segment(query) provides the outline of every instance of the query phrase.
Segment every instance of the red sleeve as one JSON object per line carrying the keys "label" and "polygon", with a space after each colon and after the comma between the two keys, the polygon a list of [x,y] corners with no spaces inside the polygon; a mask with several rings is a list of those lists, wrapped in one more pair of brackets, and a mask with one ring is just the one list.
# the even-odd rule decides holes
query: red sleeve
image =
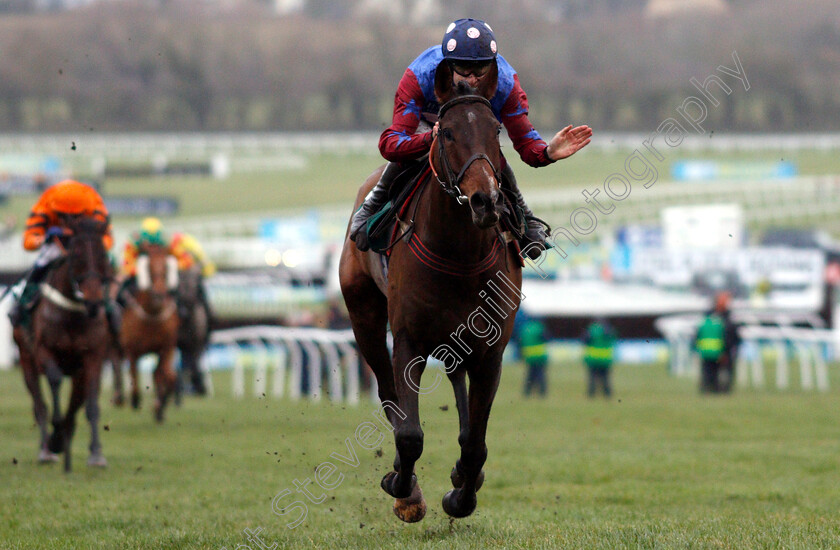
{"label": "red sleeve", "polygon": [[416,77],[411,70],[407,69],[399,83],[395,97],[392,125],[381,134],[379,142],[379,148],[382,155],[386,160],[399,162],[419,158],[428,152],[432,141],[431,132],[415,134],[419,124],[422,110],[425,103],[425,99]]}
{"label": "red sleeve", "polygon": [[546,156],[547,143],[542,139],[531,123],[528,117],[528,104],[527,97],[519,82],[518,75],[514,75],[514,85],[501,111],[501,118],[515,149],[526,164],[535,167],[545,166],[554,162]]}

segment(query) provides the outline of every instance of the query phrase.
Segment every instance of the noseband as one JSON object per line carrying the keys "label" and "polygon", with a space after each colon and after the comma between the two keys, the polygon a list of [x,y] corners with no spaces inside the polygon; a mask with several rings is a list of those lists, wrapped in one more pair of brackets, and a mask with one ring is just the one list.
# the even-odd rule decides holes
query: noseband
{"label": "noseband", "polygon": [[[442,180],[435,170],[431,161],[430,165],[437,180],[447,194],[455,198],[460,205],[468,203],[468,197],[462,194],[459,186],[468,168],[477,160],[485,160],[492,168],[497,184],[502,183],[499,171],[485,153],[475,153],[466,161],[457,174],[452,168],[447,156],[443,139],[436,135],[436,140],[438,148],[438,155],[445,171],[446,181]],[[440,107],[439,114],[439,121],[443,119],[448,110],[455,105],[466,103],[478,103],[492,109],[490,102],[486,98],[476,95],[467,95],[454,98]],[[448,129],[441,129],[441,132],[448,131]]]}

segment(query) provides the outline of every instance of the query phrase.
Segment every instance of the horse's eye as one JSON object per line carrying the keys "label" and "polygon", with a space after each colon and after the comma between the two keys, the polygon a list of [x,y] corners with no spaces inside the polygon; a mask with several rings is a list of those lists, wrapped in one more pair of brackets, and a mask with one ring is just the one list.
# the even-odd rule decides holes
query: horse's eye
{"label": "horse's eye", "polygon": [[454,141],[454,136],[452,132],[449,128],[442,128],[441,130],[441,134],[442,134],[444,138],[450,141]]}
{"label": "horse's eye", "polygon": [[497,127],[497,137],[499,137],[501,132],[502,127],[503,126],[499,125]]}

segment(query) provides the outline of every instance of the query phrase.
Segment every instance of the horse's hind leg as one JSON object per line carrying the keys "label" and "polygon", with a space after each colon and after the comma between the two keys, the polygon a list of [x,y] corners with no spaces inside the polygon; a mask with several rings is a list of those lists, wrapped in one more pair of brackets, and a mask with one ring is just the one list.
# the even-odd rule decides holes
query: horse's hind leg
{"label": "horse's hind leg", "polygon": [[[463,446],[467,440],[469,432],[469,412],[468,393],[465,379],[466,375],[466,369],[458,369],[449,374],[450,381],[453,387],[457,411],[459,416],[459,445]],[[462,488],[464,480],[463,468],[460,464],[460,459],[453,468],[450,477],[452,483],[454,488]],[[476,492],[480,489],[484,480],[484,473],[482,469],[476,482]]]}
{"label": "horse's hind leg", "polygon": [[472,376],[469,392],[469,423],[466,437],[460,436],[461,457],[455,466],[462,485],[450,491],[443,496],[442,504],[445,512],[452,517],[466,517],[473,512],[477,504],[476,493],[482,469],[487,457],[486,432],[491,406],[499,383],[501,356],[490,361],[485,371],[476,376]]}

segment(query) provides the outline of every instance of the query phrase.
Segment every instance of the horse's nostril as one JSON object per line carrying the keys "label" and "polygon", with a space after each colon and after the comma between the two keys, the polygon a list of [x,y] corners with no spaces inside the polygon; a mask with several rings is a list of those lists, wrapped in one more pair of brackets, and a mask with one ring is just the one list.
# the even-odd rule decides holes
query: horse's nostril
{"label": "horse's nostril", "polygon": [[473,211],[477,213],[481,213],[489,211],[494,208],[494,203],[490,196],[484,193],[474,193],[470,198],[470,205]]}

